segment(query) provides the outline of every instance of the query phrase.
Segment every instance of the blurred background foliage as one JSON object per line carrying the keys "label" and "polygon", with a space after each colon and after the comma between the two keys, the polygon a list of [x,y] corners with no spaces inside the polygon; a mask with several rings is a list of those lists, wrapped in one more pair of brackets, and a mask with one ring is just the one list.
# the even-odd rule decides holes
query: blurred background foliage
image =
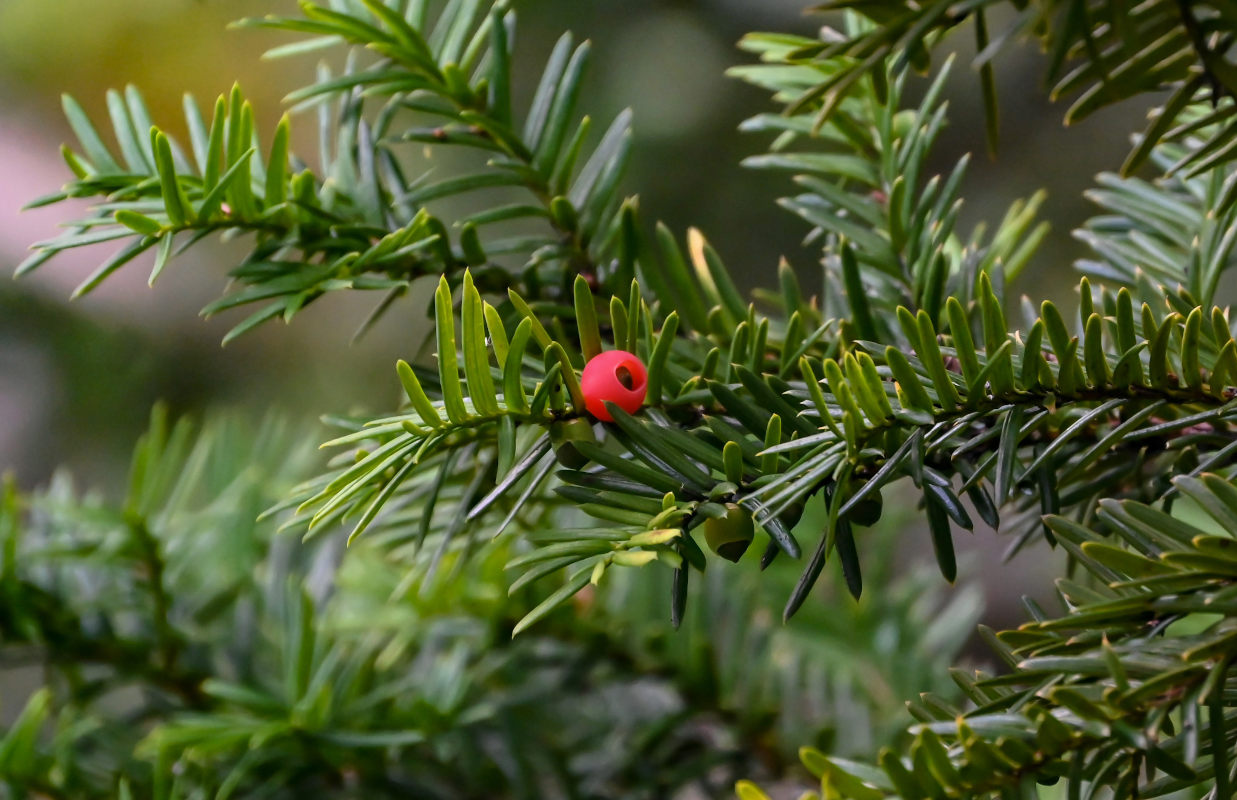
{"label": "blurred background foliage", "polygon": [[[197,248],[152,291],[138,268],[126,270],[82,302],[68,303],[69,291],[104,257],[99,251],[81,251],[21,282],[0,281],[0,472],[12,469],[21,487],[45,484],[57,465],[68,464],[84,484],[116,489],[124,480],[124,462],[156,399],[165,400],[174,413],[231,405],[255,419],[278,397],[279,410],[313,427],[312,413],[385,408],[397,398],[394,359],[418,355],[425,330],[428,290],[386,318],[358,344],[348,344],[371,299],[338,295],[315,306],[291,327],[265,326],[221,350],[218,341],[236,319],[198,320],[196,310],[217,295],[224,276],[207,248]],[[635,109],[635,148],[626,185],[639,193],[648,219],[663,219],[673,228],[700,227],[748,287],[768,282],[779,255],[786,255],[807,287],[815,284],[815,250],[800,247],[804,226],[774,204],[789,182],[737,166],[743,157],[759,151],[764,143],[737,133],[738,122],[768,106],[764,93],[723,76],[725,68],[745,58],[732,47],[743,33],[757,29],[810,33],[819,20],[802,16],[803,0],[519,0],[523,93],[531,96],[537,66],[563,29],[593,40],[595,61],[583,92],[586,109],[605,119],[627,105]],[[261,32],[225,30],[237,17],[293,11],[294,3],[274,0],[6,0],[0,6],[0,160],[7,176],[0,188],[0,264],[16,265],[30,241],[51,236],[65,208],[18,213],[21,204],[60,185],[66,176],[56,144],[71,137],[60,112],[59,93],[72,93],[94,115],[104,112],[106,89],[139,84],[157,119],[177,130],[183,90],[207,101],[239,81],[257,109],[259,129],[268,136],[283,109],[279,98],[311,78],[313,58],[262,62],[260,53],[283,40]],[[1027,46],[1012,48],[997,61],[1003,127],[998,159],[976,158],[967,178],[962,230],[1042,186],[1050,193],[1045,215],[1055,229],[1026,275],[1031,294],[1069,304],[1067,271],[1081,250],[1069,230],[1092,212],[1082,194],[1098,171],[1117,169],[1147,109],[1136,102],[1097,114],[1067,133],[1039,81],[1042,56]],[[1046,598],[1057,555],[1042,549],[1004,567],[1000,541],[980,535],[973,541],[972,562],[987,588],[987,622],[997,627],[1021,620],[1018,597],[1026,591]],[[956,69],[950,89],[950,128],[936,156],[942,169],[966,151],[983,152],[983,125],[977,81],[966,69]],[[841,591],[831,601],[795,620],[789,635],[804,635],[829,621],[830,604],[852,603]],[[906,536],[881,549],[902,570],[927,556],[898,545],[928,538]],[[294,119],[294,149],[314,153],[313,122]],[[907,675],[905,685],[885,687],[900,700],[926,689],[930,676]],[[633,599],[612,588],[606,603],[648,602],[650,617],[663,613],[662,597]],[[966,608],[974,609],[964,587],[942,590]],[[832,749],[870,749],[841,735]],[[969,36],[948,43],[967,49]]]}

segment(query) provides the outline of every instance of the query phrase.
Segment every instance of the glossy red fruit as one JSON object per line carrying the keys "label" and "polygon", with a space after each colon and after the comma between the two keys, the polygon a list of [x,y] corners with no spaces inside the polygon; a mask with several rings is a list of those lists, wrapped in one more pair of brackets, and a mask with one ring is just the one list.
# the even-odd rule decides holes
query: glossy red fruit
{"label": "glossy red fruit", "polygon": [[603,421],[614,420],[605,405],[609,401],[630,414],[635,413],[642,405],[646,396],[648,379],[646,368],[638,357],[628,351],[615,350],[603,352],[588,361],[581,376],[581,387],[587,409],[596,418]]}

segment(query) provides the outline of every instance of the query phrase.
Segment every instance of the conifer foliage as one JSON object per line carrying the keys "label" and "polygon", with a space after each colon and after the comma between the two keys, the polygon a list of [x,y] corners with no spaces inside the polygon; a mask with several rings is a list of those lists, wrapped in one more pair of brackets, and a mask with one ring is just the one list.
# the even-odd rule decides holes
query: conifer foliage
{"label": "conifer foliage", "polygon": [[[770,92],[776,109],[743,123],[768,146],[746,166],[790,176],[782,206],[806,222],[820,272],[805,282],[783,261],[777,283],[746,298],[706,236],[647,221],[621,186],[631,142],[629,112],[597,127],[579,108],[589,46],[565,34],[550,53],[528,107],[512,103],[513,12],[505,0],[302,0],[299,16],[240,22],[297,35],[274,56],[344,51],[343,65],[287,97],[294,110],[317,112],[322,146],[312,161],[289,151],[291,116],[265,142],[239,87],[207,113],[186,98],[187,144],[169,138],[133,88],[107,96],[111,144],[71,97],[63,103],[78,144],[63,151],[73,179],[36,205],[87,196],[96,204],[17,269],[26,274],[66,249],[109,243],[118,248],[76,292],[83,295],[149,250],[152,284],[177,253],[215,234],[251,242],[227,293],[203,313],[257,306],[227,337],[295,313],[329,291],[379,290],[374,315],[422,310],[400,302],[421,278],[433,282],[433,361],[400,361],[393,371],[407,402],[368,417],[333,417],[332,460],[317,470],[296,435],[269,427],[258,442],[217,421],[198,436],[158,415],[135,457],[129,494],[117,508],[57,486],[29,498],[9,489],[0,508],[2,646],[36,653],[52,676],[0,742],[0,774],[13,791],[66,797],[344,796],[665,797],[688,787],[761,799],[754,777],[779,773],[763,750],[774,730],[825,745],[844,719],[868,751],[801,750],[822,798],[1030,797],[1057,783],[1069,797],[1230,796],[1237,777],[1233,688],[1237,513],[1237,346],[1220,282],[1237,257],[1235,8],[1227,2],[829,2],[819,37],[751,33],[740,46],[758,60],[731,73]],[[1075,233],[1093,253],[1079,263],[1078,310],[1014,294],[1048,231],[1037,192],[966,236],[957,225],[967,158],[939,176],[926,166],[946,123],[944,43],[959,26],[973,31],[992,148],[999,144],[994,56],[1028,36],[1047,47],[1053,94],[1074,96],[1067,122],[1121,99],[1167,90],[1119,175],[1103,173],[1089,196],[1101,210]],[[998,529],[1016,551],[1041,538],[1071,556],[1057,609],[1030,604],[1031,620],[1014,631],[983,631],[1000,671],[946,670],[975,616],[966,602],[933,617],[874,544],[905,514],[922,517],[943,580],[958,579],[957,530]],[[642,362],[643,405],[607,403],[581,374],[621,350]],[[920,671],[943,679],[894,725],[896,692],[870,689]],[[471,166],[451,177],[418,168],[419,148],[459,150]],[[145,690],[131,723],[101,699],[128,681]],[[817,636],[791,637],[764,618],[771,596]],[[445,222],[434,209],[464,195],[482,210]],[[813,591],[841,605],[834,582],[862,604],[823,614]],[[788,727],[808,704],[820,719]],[[671,705],[640,709],[651,691]]]}

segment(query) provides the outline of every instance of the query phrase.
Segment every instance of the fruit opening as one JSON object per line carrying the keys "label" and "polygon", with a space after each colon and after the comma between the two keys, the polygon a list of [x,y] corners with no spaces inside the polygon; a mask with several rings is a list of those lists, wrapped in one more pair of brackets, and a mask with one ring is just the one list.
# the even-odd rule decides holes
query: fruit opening
{"label": "fruit opening", "polygon": [[616,368],[615,373],[616,377],[626,390],[630,391],[636,389],[636,381],[630,370],[625,365],[621,365]]}
{"label": "fruit opening", "polygon": [[750,540],[742,539],[721,544],[717,547],[716,551],[719,556],[733,563],[737,563],[745,553],[750,545]]}

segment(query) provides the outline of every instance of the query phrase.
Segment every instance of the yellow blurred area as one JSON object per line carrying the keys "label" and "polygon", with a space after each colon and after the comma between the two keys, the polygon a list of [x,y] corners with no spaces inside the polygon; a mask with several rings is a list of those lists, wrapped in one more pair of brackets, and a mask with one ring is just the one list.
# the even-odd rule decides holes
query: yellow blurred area
{"label": "yellow blurred area", "polygon": [[104,109],[104,88],[139,85],[157,119],[179,120],[180,96],[187,91],[204,101],[228,90],[234,81],[240,80],[262,120],[278,119],[278,99],[294,86],[294,75],[305,73],[304,64],[259,62],[261,54],[279,38],[260,30],[227,31],[228,23],[250,14],[292,12],[296,3],[243,0],[54,0],[7,0],[0,4],[0,78],[23,106],[44,107],[62,91],[74,95],[91,113]]}

